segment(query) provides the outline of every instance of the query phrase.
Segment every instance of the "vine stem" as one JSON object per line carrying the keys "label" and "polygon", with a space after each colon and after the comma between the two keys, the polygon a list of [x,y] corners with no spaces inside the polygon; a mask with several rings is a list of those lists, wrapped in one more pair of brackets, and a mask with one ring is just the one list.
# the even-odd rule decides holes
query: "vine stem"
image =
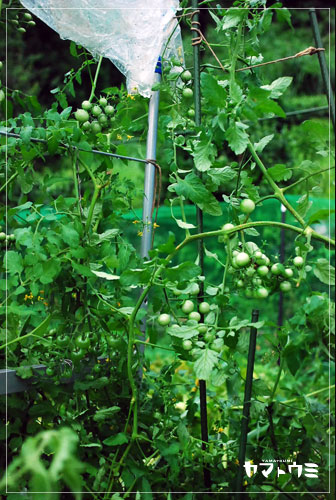
{"label": "vine stem", "polygon": [[299,214],[286,199],[283,193],[283,189],[279,188],[268,172],[267,169],[256,152],[251,142],[249,140],[248,148],[250,151],[253,158],[269,184],[273,189],[275,197],[279,199],[279,200],[288,210],[301,225],[301,226],[306,227],[306,224],[303,218]]}
{"label": "vine stem", "polygon": [[281,356],[281,359],[279,368],[276,380],[275,381],[274,385],[270,398],[269,405],[273,402],[275,394],[277,390],[280,380],[284,364],[284,356]]}
{"label": "vine stem", "polygon": [[293,183],[288,186],[285,187],[281,190],[284,192],[305,181],[309,179],[309,178],[322,173],[326,171],[329,171],[336,168],[333,165],[332,167],[319,170],[320,171],[315,172],[304,177]]}
{"label": "vine stem", "polygon": [[101,66],[102,60],[103,60],[103,56],[100,56],[98,62],[94,79],[92,86],[91,93],[89,99],[89,103],[92,100],[95,94],[96,87],[99,74]]}

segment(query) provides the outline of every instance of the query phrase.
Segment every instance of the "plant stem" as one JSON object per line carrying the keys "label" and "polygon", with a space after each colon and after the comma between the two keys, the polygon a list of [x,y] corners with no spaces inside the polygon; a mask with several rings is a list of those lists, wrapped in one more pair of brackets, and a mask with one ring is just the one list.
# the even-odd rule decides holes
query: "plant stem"
{"label": "plant stem", "polygon": [[306,224],[303,218],[299,214],[286,199],[283,193],[283,189],[280,189],[268,172],[267,169],[256,152],[251,142],[249,142],[248,147],[256,163],[266,179],[272,188],[273,188],[275,197],[279,199],[279,200],[291,213],[298,222],[304,227],[306,227]]}
{"label": "plant stem", "polygon": [[319,170],[318,172],[315,172],[304,177],[295,182],[290,185],[283,188],[282,191],[284,192],[305,181],[311,177],[322,173],[326,171],[329,171],[336,168],[333,165],[332,167]]}
{"label": "plant stem", "polygon": [[100,56],[97,66],[95,75],[94,80],[92,86],[91,93],[89,99],[89,103],[92,100],[95,94],[95,91],[97,83],[98,77],[100,70],[101,65],[103,57],[104,56]]}
{"label": "plant stem", "polygon": [[165,347],[155,344],[152,343],[139,340],[135,340],[135,343],[138,343],[143,344],[147,346],[150,346],[165,350],[175,352],[175,350],[170,348]]}
{"label": "plant stem", "polygon": [[85,230],[88,231],[91,225],[92,220],[96,203],[99,197],[101,187],[99,185],[95,185],[94,190],[94,191],[89,209],[89,211],[87,219],[85,226]]}
{"label": "plant stem", "polygon": [[270,399],[269,405],[273,402],[275,394],[277,390],[278,385],[280,381],[281,376],[284,364],[284,357],[282,354],[280,364],[276,380],[275,381],[273,389],[271,394]]}

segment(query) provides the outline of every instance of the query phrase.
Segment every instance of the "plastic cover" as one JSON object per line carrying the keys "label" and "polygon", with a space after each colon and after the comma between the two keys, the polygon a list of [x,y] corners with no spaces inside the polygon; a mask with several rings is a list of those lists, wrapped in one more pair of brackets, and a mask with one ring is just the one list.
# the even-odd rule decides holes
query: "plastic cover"
{"label": "plastic cover", "polygon": [[43,21],[58,33],[62,39],[69,39],[86,48],[94,57],[103,56],[111,60],[115,65],[126,77],[127,88],[129,93],[137,92],[146,97],[151,97],[151,88],[155,80],[155,69],[157,61],[163,50],[165,59],[174,56],[183,62],[183,52],[180,28],[174,16],[179,6],[179,0],[27,0],[21,0],[22,5]]}

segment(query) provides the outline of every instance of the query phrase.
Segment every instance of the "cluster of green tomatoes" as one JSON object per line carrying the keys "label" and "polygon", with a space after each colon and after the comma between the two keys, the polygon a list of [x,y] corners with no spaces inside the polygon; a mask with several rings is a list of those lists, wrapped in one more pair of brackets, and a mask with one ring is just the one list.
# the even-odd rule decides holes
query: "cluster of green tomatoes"
{"label": "cluster of green tomatoes", "polygon": [[27,27],[32,27],[36,25],[36,23],[34,22],[31,14],[27,12],[23,13],[18,12],[20,13],[16,14],[15,14],[14,18],[9,20],[8,22],[14,26],[17,30],[17,31],[21,33],[25,33]]}
{"label": "cluster of green tomatoes", "polygon": [[7,234],[4,232],[0,232],[0,245],[3,246],[7,246],[14,242],[15,242],[15,235],[13,234]]}
{"label": "cluster of green tomatoes", "polygon": [[81,109],[80,107],[74,114],[76,119],[81,125],[81,127],[84,131],[93,133],[95,135],[102,131],[104,129],[108,128],[114,120],[115,109],[113,105],[111,105],[105,97],[100,97],[100,98],[95,105],[89,100],[84,100],[81,105]]}
{"label": "cluster of green tomatoes", "polygon": [[[190,351],[191,356],[196,356],[199,352],[199,350],[207,346],[212,350],[220,353],[224,347],[224,339],[225,333],[223,330],[216,332],[216,329],[211,326],[201,322],[202,318],[210,312],[211,308],[210,304],[205,301],[199,303],[196,311],[194,302],[188,298],[182,303],[181,310],[184,316],[180,320],[188,326],[192,326],[199,331],[199,335],[189,339],[182,339],[182,346],[185,351]],[[161,326],[168,326],[171,322],[171,314],[163,313],[159,315],[157,322]],[[173,324],[172,327],[180,328],[178,324]]]}
{"label": "cluster of green tomatoes", "polygon": [[[192,88],[188,85],[192,83],[192,75],[190,71],[189,70],[185,70],[181,73],[180,77],[181,79],[184,83],[185,84],[182,90],[182,95],[186,102],[191,101],[193,97],[193,92]],[[192,109],[188,103],[188,108],[189,108],[187,112],[188,117],[192,119],[195,117],[195,112],[193,108]]]}

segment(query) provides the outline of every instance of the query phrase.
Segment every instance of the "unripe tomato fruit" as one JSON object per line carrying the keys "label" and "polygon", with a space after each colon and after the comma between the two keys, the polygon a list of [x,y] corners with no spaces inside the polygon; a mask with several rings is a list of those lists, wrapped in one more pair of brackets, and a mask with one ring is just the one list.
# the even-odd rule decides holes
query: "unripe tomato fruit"
{"label": "unripe tomato fruit", "polygon": [[106,115],[105,114],[101,114],[98,118],[99,123],[103,126],[107,124],[108,123],[108,119]]}
{"label": "unripe tomato fruit", "polygon": [[83,109],[79,108],[81,109],[77,109],[76,113],[75,111],[75,117],[78,122],[83,123],[89,120],[89,115],[87,111]]}
{"label": "unripe tomato fruit", "polygon": [[187,114],[190,118],[194,118],[195,116],[195,110],[191,108],[191,109],[188,110]]}
{"label": "unripe tomato fruit", "polygon": [[200,288],[198,284],[196,283],[192,283],[191,289],[189,293],[192,295],[198,295],[200,291]]}
{"label": "unripe tomato fruit", "polygon": [[85,334],[81,334],[76,337],[75,342],[76,346],[83,349],[87,349],[90,345],[90,338],[88,333],[83,333]]}
{"label": "unripe tomato fruit", "polygon": [[272,265],[271,270],[272,274],[276,275],[280,275],[281,273],[281,265],[278,263],[276,263]]}
{"label": "unripe tomato fruit", "polygon": [[221,229],[225,231],[227,231],[233,229],[235,226],[234,225],[230,223],[227,223],[223,225]]}
{"label": "unripe tomato fruit", "polygon": [[208,342],[213,342],[215,338],[215,334],[210,331],[208,331],[204,336],[204,340]]}
{"label": "unripe tomato fruit", "polygon": [[188,317],[190,320],[194,320],[198,322],[199,322],[201,318],[201,316],[197,311],[192,311],[191,314],[190,312]]}
{"label": "unripe tomato fruit", "polygon": [[293,261],[294,266],[299,268],[303,266],[304,261],[302,257],[300,256],[296,256]]}
{"label": "unripe tomato fruit", "polygon": [[70,337],[67,335],[61,335],[56,338],[56,344],[61,347],[63,347],[69,345],[70,341]]}
{"label": "unripe tomato fruit", "polygon": [[113,115],[115,111],[114,107],[112,105],[108,105],[105,107],[105,111],[106,115]]}
{"label": "unripe tomato fruit", "polygon": [[6,235],[7,237],[6,233],[2,232],[0,232],[0,241],[5,241],[6,239]]}
{"label": "unripe tomato fruit", "polygon": [[32,20],[32,17],[30,13],[24,13],[24,19],[28,20],[28,21]]}
{"label": "unripe tomato fruit", "polygon": [[263,265],[257,268],[257,274],[260,276],[266,276],[268,274],[269,268],[267,266]]}
{"label": "unripe tomato fruit", "polygon": [[91,129],[91,123],[88,121],[87,121],[83,123],[82,128],[83,130],[88,131]]}
{"label": "unripe tomato fruit", "polygon": [[98,121],[93,121],[91,124],[91,131],[95,134],[96,134],[102,131],[101,126]]}
{"label": "unripe tomato fruit", "polygon": [[91,109],[92,105],[90,101],[88,100],[84,100],[81,105],[83,109],[87,111]]}
{"label": "unripe tomato fruit", "polygon": [[1,60],[0,63],[0,70],[2,70],[3,64]]}
{"label": "unripe tomato fruit", "polygon": [[239,267],[243,267],[250,263],[250,258],[248,254],[244,252],[240,252],[235,258],[235,262]]}
{"label": "unripe tomato fruit", "polygon": [[99,100],[99,102],[100,106],[105,107],[107,106],[107,102],[108,103],[106,98],[102,97]]}
{"label": "unripe tomato fruit", "polygon": [[243,288],[244,286],[244,281],[240,279],[240,280],[237,281],[237,287],[239,288]]}
{"label": "unripe tomato fruit", "polygon": [[291,290],[291,283],[287,281],[283,281],[283,282],[279,284],[281,285],[279,287],[282,292],[287,292]]}
{"label": "unripe tomato fruit", "polygon": [[94,105],[91,112],[92,112],[92,115],[96,116],[96,117],[100,115],[102,113],[102,109],[98,105]]}
{"label": "unripe tomato fruit", "polygon": [[292,269],[290,268],[286,268],[284,272],[285,277],[289,278],[293,277],[294,273]]}
{"label": "unripe tomato fruit", "polygon": [[183,88],[182,94],[184,98],[191,99],[193,96],[193,90],[190,88],[185,88],[184,90]]}
{"label": "unripe tomato fruit", "polygon": [[221,338],[215,338],[213,342],[211,343],[210,348],[215,351],[218,352],[220,352],[222,349],[224,345],[224,340]]}
{"label": "unripe tomato fruit", "polygon": [[256,291],[256,297],[259,298],[267,298],[269,294],[268,290],[264,287],[259,287]]}
{"label": "unripe tomato fruit", "polygon": [[202,334],[206,334],[208,330],[208,327],[206,325],[202,324],[198,326],[198,331]]}
{"label": "unripe tomato fruit", "polygon": [[252,267],[248,267],[250,268],[247,268],[245,272],[248,277],[252,277],[255,273],[255,269]]}
{"label": "unripe tomato fruit", "polygon": [[184,313],[187,314],[191,313],[194,309],[194,303],[190,300],[186,300],[182,306],[182,308],[181,308]]}
{"label": "unripe tomato fruit", "polygon": [[160,316],[158,318],[158,323],[162,326],[166,326],[170,323],[171,319],[171,316],[169,314],[163,313],[164,314],[160,314]]}
{"label": "unripe tomato fruit", "polygon": [[187,82],[191,80],[192,76],[191,72],[188,70],[186,70],[182,72],[181,75],[180,75],[183,82]]}
{"label": "unripe tomato fruit", "polygon": [[201,304],[200,302],[198,309],[201,314],[207,314],[210,310],[210,304],[207,302],[202,302]]}
{"label": "unripe tomato fruit", "polygon": [[182,345],[184,349],[188,351],[191,350],[193,345],[191,340],[187,339],[185,339],[184,341],[183,339]]}
{"label": "unripe tomato fruit", "polygon": [[255,203],[250,199],[245,199],[241,201],[240,205],[240,209],[243,213],[248,214],[252,213],[254,211],[255,207]]}

